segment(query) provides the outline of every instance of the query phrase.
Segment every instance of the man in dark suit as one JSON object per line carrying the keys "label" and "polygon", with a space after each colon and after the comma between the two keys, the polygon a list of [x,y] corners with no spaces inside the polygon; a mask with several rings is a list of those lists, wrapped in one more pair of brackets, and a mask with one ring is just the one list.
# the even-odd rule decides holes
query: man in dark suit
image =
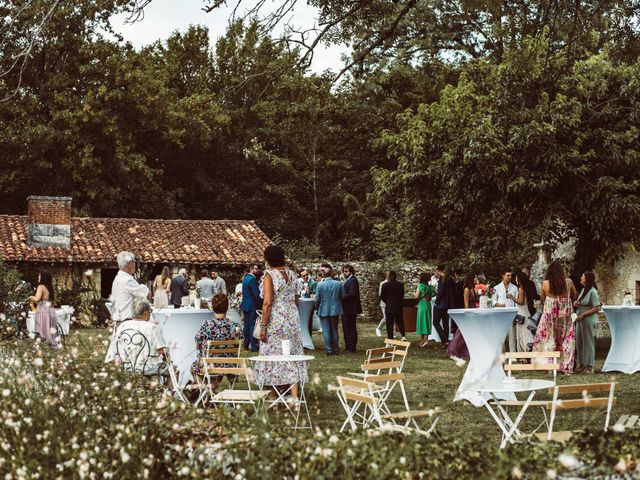
{"label": "man in dark suit", "polygon": [[178,275],[173,278],[170,285],[171,298],[171,302],[174,308],[180,308],[182,304],[182,298],[189,295],[189,284],[187,271],[185,268],[181,268]]}
{"label": "man in dark suit", "polygon": [[455,292],[455,285],[452,279],[449,275],[445,275],[444,266],[437,266],[436,275],[438,279],[438,285],[434,307],[434,319],[433,324],[436,329],[441,340],[441,344],[443,348],[447,348],[449,341],[449,319],[448,310],[453,304]]}
{"label": "man in dark suit", "polygon": [[387,282],[383,284],[381,289],[380,298],[385,304],[385,313],[387,336],[388,339],[394,339],[394,321],[397,326],[402,336],[402,340],[406,340],[404,327],[403,314],[403,301],[405,293],[404,284],[397,280],[397,275],[395,271],[389,271],[387,277]]}
{"label": "man in dark suit", "polygon": [[356,322],[357,315],[363,313],[360,296],[359,284],[355,275],[355,271],[354,267],[350,265],[343,266],[343,274],[346,279],[342,288],[342,305],[343,313],[342,317],[344,341],[345,341],[345,351],[355,353],[358,338]]}
{"label": "man in dark suit", "polygon": [[250,268],[248,272],[245,276],[242,283],[242,300],[240,308],[243,313],[243,326],[244,348],[248,350],[250,346],[252,352],[259,352],[259,341],[253,337],[253,332],[257,316],[257,310],[261,309],[262,301],[260,297],[259,286],[257,276],[259,269],[258,265],[253,264]]}

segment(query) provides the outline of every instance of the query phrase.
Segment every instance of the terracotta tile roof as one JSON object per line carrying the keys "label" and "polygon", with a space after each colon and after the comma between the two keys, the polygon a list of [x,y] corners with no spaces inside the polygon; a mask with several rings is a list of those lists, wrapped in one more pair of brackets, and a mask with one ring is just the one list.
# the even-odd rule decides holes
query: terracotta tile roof
{"label": "terracotta tile roof", "polygon": [[71,249],[30,247],[27,243],[27,216],[0,215],[0,256],[8,261],[103,263],[114,263],[118,251],[127,250],[133,252],[140,261],[147,263],[241,265],[262,260],[263,249],[270,244],[269,238],[253,221],[235,220],[167,220],[104,218],[71,218]]}

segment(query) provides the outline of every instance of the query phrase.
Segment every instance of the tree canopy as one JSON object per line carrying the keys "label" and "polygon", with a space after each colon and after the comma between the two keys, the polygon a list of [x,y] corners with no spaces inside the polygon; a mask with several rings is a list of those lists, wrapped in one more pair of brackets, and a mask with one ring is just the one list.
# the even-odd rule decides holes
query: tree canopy
{"label": "tree canopy", "polygon": [[[214,46],[205,27],[194,26],[138,51],[114,34],[109,23],[113,15],[149,3],[118,0],[47,2],[0,1],[0,200],[4,213],[23,213],[28,194],[71,194],[78,215],[177,218],[252,218],[276,238],[311,246],[327,256],[378,258],[393,255],[435,259],[483,269],[498,262],[529,263],[535,242],[572,236],[578,240],[578,266],[591,267],[598,257],[619,254],[628,243],[637,244],[640,208],[638,6],[635,0],[583,2],[547,1],[358,1],[310,0],[321,11],[317,30],[306,35],[285,28],[285,39],[270,35],[276,17],[235,19]],[[350,43],[354,52],[343,71],[314,74],[307,68],[314,41]],[[282,0],[276,14],[295,1]]]}

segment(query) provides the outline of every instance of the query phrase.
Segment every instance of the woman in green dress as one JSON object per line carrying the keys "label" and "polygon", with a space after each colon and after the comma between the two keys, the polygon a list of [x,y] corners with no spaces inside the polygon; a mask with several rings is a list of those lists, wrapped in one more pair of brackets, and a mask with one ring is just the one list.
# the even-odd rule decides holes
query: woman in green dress
{"label": "woman in green dress", "polygon": [[576,308],[577,318],[575,322],[575,331],[577,360],[578,368],[574,371],[577,373],[594,374],[595,354],[594,331],[597,324],[599,311],[602,303],[600,299],[595,281],[595,273],[588,271],[581,276],[581,283],[583,288],[578,299],[574,304],[574,308]]}
{"label": "woman in green dress", "polygon": [[432,331],[432,320],[431,316],[432,312],[431,304],[431,300],[435,295],[435,288],[429,282],[431,274],[427,272],[420,273],[419,284],[415,293],[415,298],[419,299],[418,304],[416,327],[416,333],[421,336],[421,340],[420,347],[426,347],[428,344],[428,338]]}

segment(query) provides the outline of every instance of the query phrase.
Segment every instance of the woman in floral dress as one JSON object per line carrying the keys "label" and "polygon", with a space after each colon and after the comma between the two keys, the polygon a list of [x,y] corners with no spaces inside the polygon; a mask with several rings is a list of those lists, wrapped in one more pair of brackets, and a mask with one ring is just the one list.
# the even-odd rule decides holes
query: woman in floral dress
{"label": "woman in floral dress", "polygon": [[[212,297],[212,306],[214,313],[214,318],[209,318],[204,321],[195,337],[195,341],[198,352],[198,359],[192,364],[191,371],[193,376],[201,380],[203,375],[201,359],[205,349],[205,345],[207,341],[221,341],[243,339],[242,333],[239,327],[228,319],[226,315],[228,308],[228,298],[226,294],[220,293]],[[221,357],[233,357],[234,355],[230,353],[224,353],[216,354],[214,349],[227,348],[228,344],[221,346],[213,346],[209,354]],[[215,389],[222,379],[222,376],[216,376],[211,380]]]}
{"label": "woman in floral dress", "polygon": [[[299,283],[294,272],[286,267],[284,250],[278,246],[272,245],[265,249],[264,255],[267,268],[262,286],[263,307],[259,353],[263,356],[283,355],[282,340],[289,340],[291,344],[290,351],[291,355],[303,355],[302,335],[297,307],[297,300],[299,296]],[[255,368],[256,379],[259,384],[274,387],[292,385],[291,394],[294,400],[298,398],[298,383],[307,381],[307,368],[305,362],[257,362]]]}
{"label": "woman in floral dress", "polygon": [[577,292],[571,279],[565,277],[564,269],[559,262],[555,261],[549,265],[545,279],[542,285],[541,300],[544,306],[543,311],[534,340],[533,351],[543,352],[560,351],[560,372],[567,375],[573,373],[575,356],[575,325],[571,318],[573,311],[572,303],[577,297]]}

